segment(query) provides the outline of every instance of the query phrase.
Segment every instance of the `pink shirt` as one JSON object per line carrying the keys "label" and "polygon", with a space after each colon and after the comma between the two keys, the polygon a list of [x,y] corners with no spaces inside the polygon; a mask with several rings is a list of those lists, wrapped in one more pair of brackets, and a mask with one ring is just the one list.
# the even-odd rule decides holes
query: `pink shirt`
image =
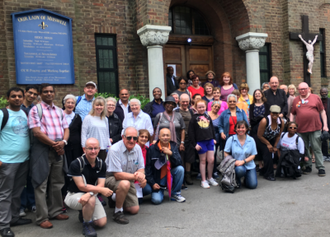
{"label": "pink shirt", "polygon": [[[219,112],[218,110],[218,115],[222,115],[221,114],[224,110],[228,109],[228,105],[227,103],[223,101],[218,101],[221,102],[221,106]],[[207,111],[211,111],[212,110],[212,106],[211,108],[213,102],[209,102],[208,104]]]}
{"label": "pink shirt", "polygon": [[42,117],[41,122],[37,111],[37,106],[35,106],[30,110],[28,118],[29,126],[30,129],[37,127],[40,127],[41,131],[42,132],[48,136],[51,140],[55,141],[56,138],[63,139],[64,133],[64,129],[68,128],[69,127],[65,117],[62,110],[60,109],[56,109],[56,107],[53,103],[52,106],[51,106],[42,101],[40,104],[41,104],[42,110]]}

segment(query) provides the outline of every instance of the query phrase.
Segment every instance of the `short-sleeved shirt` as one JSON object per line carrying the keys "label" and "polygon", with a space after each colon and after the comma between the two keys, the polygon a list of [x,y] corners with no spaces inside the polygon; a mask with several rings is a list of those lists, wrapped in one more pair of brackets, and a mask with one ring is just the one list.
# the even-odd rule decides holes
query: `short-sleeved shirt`
{"label": "short-sleeved shirt", "polygon": [[196,89],[191,86],[190,86],[187,88],[190,93],[191,91],[191,94],[192,98],[195,94],[200,94],[203,98],[204,94],[204,88],[200,86],[199,89]]}
{"label": "short-sleeved shirt", "polygon": [[[296,139],[298,135],[296,134],[290,138],[288,137],[288,133],[283,133],[281,135],[281,138],[277,145],[277,148],[281,148],[281,147],[285,148],[289,150],[294,150],[298,149],[300,154],[304,154],[305,152],[304,142],[302,138],[300,136],[298,139],[298,146],[297,148]],[[284,134],[284,136],[282,135]]]}
{"label": "short-sleeved shirt", "polygon": [[[83,157],[85,164],[82,171],[81,172],[81,167],[79,162],[78,159],[73,160],[70,165],[69,169],[68,176],[73,177],[82,177],[83,174],[87,184],[92,185],[96,185],[96,181],[99,179],[105,179],[106,177],[106,166],[104,162],[100,159],[96,159],[95,161],[95,165],[93,168],[90,164],[85,155]],[[77,186],[74,181],[75,180],[71,180],[68,189],[71,192],[82,192]]]}
{"label": "short-sleeved shirt", "polygon": [[[185,127],[186,127],[183,119],[180,113],[176,112],[173,112],[171,117],[170,118],[171,120],[173,115],[174,117],[174,118],[173,122],[175,127],[177,141],[177,145],[181,143],[181,131],[185,129]],[[170,129],[170,122],[162,112],[155,117],[154,124],[154,128],[156,129],[159,121],[159,132],[162,128],[166,128]]]}
{"label": "short-sleeved shirt", "polygon": [[42,116],[41,120],[40,120],[37,109],[37,106],[34,106],[30,111],[28,119],[29,128],[31,129],[36,127],[40,127],[41,132],[42,132],[52,140],[54,141],[57,139],[62,139],[64,135],[64,129],[68,128],[69,126],[62,110],[58,108],[53,104],[49,105],[42,101],[40,104],[42,109]]}
{"label": "short-sleeved shirt", "polygon": [[[227,139],[226,144],[224,150],[227,153],[231,153],[233,158],[237,160],[243,160],[247,158],[252,155],[257,155],[256,143],[255,142],[253,138],[248,135],[246,135],[246,139],[244,145],[242,146],[239,141],[237,135],[235,135]],[[250,170],[255,168],[256,167],[254,162],[253,160],[249,162],[248,162],[244,165],[247,170]]]}
{"label": "short-sleeved shirt", "polygon": [[[94,100],[94,98],[91,100],[87,100],[87,99],[84,94],[81,98],[81,99],[77,105],[75,109],[75,113],[76,113],[81,116],[82,122],[86,116],[87,116],[90,111],[92,107],[92,104]],[[76,99],[77,101],[79,97],[77,95]]]}
{"label": "short-sleeved shirt", "polygon": [[107,166],[107,174],[112,176],[114,172],[124,172],[134,174],[137,170],[145,168],[144,164],[144,160],[142,152],[140,147],[137,143],[131,151],[128,151],[125,145],[124,144],[123,139],[115,144],[110,148],[105,162]]}
{"label": "short-sleeved shirt", "polygon": [[301,100],[300,96],[297,96],[293,101],[291,113],[296,116],[296,122],[299,126],[298,125],[297,132],[300,133],[304,133],[317,131],[322,129],[322,124],[320,118],[320,113],[324,108],[321,100],[318,96],[314,94],[310,94],[308,98],[303,100]]}
{"label": "short-sleeved shirt", "polygon": [[[18,111],[14,111],[7,108],[9,117],[5,126],[0,132],[0,161],[7,163],[22,163],[29,158],[29,152],[30,146],[29,131],[27,121],[27,116],[23,110]],[[3,117],[3,113],[4,112],[0,111],[0,124],[2,124]]]}

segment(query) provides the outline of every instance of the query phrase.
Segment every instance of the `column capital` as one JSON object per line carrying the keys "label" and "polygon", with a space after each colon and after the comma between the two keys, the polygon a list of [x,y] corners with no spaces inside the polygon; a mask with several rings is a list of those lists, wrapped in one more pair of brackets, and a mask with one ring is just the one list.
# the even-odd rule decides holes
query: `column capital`
{"label": "column capital", "polygon": [[137,29],[137,34],[139,35],[141,42],[143,46],[161,45],[165,45],[167,43],[169,36],[169,32],[171,31],[171,27],[170,26],[150,25],[149,24],[142,27],[138,30]]}
{"label": "column capital", "polygon": [[243,51],[255,49],[257,50],[262,47],[264,46],[266,38],[268,37],[268,34],[264,33],[261,33],[249,32],[242,35],[236,37],[236,39],[238,42],[240,49],[245,50]]}

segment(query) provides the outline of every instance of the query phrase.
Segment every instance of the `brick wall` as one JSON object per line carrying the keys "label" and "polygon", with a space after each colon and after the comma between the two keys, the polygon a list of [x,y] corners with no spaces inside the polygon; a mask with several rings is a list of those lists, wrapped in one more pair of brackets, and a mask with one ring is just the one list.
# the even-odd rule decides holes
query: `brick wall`
{"label": "brick wall", "polygon": [[[136,31],[146,24],[163,25],[168,25],[168,13],[170,6],[179,5],[185,5],[199,10],[205,18],[215,40],[213,47],[215,73],[219,76],[225,71],[230,71],[237,85],[246,80],[245,52],[239,49],[236,37],[247,32],[261,32],[268,33],[267,42],[271,42],[272,50],[272,73],[279,77],[281,83],[287,84],[292,83],[297,84],[303,80],[303,44],[296,41],[289,41],[288,32],[301,32],[301,14],[309,14],[310,32],[318,33],[319,28],[326,28],[326,40],[330,39],[330,22],[327,14],[330,9],[330,0],[309,1],[305,0],[294,0],[290,1],[282,0],[207,0],[202,3],[198,0],[96,0],[49,0],[45,1],[29,0],[0,0],[0,73],[0,95],[4,95],[9,87],[16,85],[14,53],[11,13],[40,8],[44,8],[69,17],[73,19],[73,45],[74,55],[75,85],[67,86],[56,86],[57,97],[62,98],[66,93],[82,94],[84,85],[89,80],[97,81],[94,33],[101,33],[116,34],[117,40],[119,88],[128,88],[132,94],[140,93],[148,95],[148,81],[147,50],[141,43]],[[318,90],[321,85],[320,72],[319,45],[318,42],[315,46],[315,61],[311,78],[313,87]],[[330,59],[327,53],[327,74],[330,75]],[[328,85],[326,77],[322,83]]]}

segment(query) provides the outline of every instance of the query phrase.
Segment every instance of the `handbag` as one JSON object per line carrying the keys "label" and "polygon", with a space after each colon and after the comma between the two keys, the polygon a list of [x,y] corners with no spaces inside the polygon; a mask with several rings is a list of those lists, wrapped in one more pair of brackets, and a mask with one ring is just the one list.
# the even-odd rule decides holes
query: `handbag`
{"label": "handbag", "polygon": [[216,154],[216,164],[220,164],[224,157],[224,150],[221,150],[221,146],[220,145],[217,147]]}

